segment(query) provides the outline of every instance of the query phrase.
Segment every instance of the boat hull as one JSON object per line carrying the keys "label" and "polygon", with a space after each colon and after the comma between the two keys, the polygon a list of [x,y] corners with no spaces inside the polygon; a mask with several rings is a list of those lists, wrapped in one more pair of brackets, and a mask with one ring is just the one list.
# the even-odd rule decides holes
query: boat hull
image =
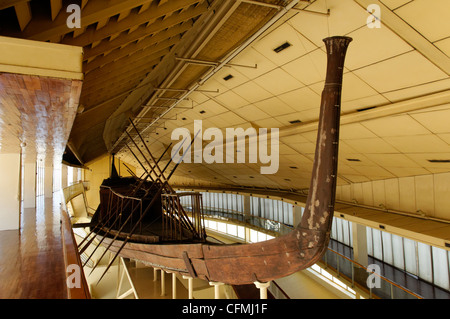
{"label": "boat hull", "polygon": [[[127,242],[120,251],[119,256],[140,261],[150,266],[163,269],[169,272],[174,272],[194,278],[198,278],[212,282],[219,282],[233,285],[248,284],[256,282],[267,282],[293,273],[309,267],[321,257],[328,240],[329,236],[320,232],[297,228],[287,235],[266,241],[252,244],[242,244],[222,245],[198,243],[180,244],[147,244]],[[111,238],[105,237],[102,244],[109,247],[110,252],[117,253],[124,242],[116,239],[113,243]]]}

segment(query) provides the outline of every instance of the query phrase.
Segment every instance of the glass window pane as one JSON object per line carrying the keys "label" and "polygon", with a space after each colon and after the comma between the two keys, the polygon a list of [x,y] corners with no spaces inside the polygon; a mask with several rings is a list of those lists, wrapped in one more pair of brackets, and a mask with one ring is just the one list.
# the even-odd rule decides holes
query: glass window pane
{"label": "glass window pane", "polygon": [[373,250],[372,233],[372,228],[368,227],[366,227],[367,245],[368,255],[374,256],[373,255]]}
{"label": "glass window pane", "polygon": [[238,232],[237,234],[237,226],[232,224],[228,224],[227,227],[227,233],[234,236],[237,236]]}
{"label": "glass window pane", "polygon": [[245,227],[241,226],[237,226],[238,235],[237,236],[243,239],[245,239]]}
{"label": "glass window pane", "polygon": [[427,281],[432,282],[432,273],[431,252],[431,247],[428,245],[418,242],[418,250],[419,272],[419,277],[420,277]]}
{"label": "glass window pane", "polygon": [[383,246],[383,254],[384,262],[391,264],[393,264],[392,247],[391,238],[391,234],[386,232],[381,232],[382,236]]}
{"label": "glass window pane", "polygon": [[258,240],[258,232],[252,229],[250,229],[250,242],[257,242]]}
{"label": "glass window pane", "polygon": [[392,239],[393,261],[393,265],[398,268],[403,270],[405,269],[404,260],[403,242],[402,237],[392,234]]}
{"label": "glass window pane", "polygon": [[381,231],[380,231],[376,229],[372,229],[372,233],[373,251],[373,257],[374,257],[380,260],[383,260],[382,241],[381,236]]}
{"label": "glass window pane", "polygon": [[449,267],[448,262],[447,251],[436,247],[432,247],[433,262],[434,282],[437,286],[441,287],[448,290],[450,289],[449,280]]}
{"label": "glass window pane", "polygon": [[416,275],[418,275],[417,266],[417,261],[416,246],[415,248],[416,243],[415,241],[405,238],[403,239],[404,243],[404,250],[405,266],[405,270],[410,273]]}
{"label": "glass window pane", "polygon": [[227,225],[226,223],[218,222],[217,223],[217,228],[218,226],[217,230],[221,232],[226,233],[227,231]]}
{"label": "glass window pane", "polygon": [[349,232],[348,221],[344,220],[341,220],[342,224],[343,239],[343,243],[349,246],[350,244],[350,236]]}

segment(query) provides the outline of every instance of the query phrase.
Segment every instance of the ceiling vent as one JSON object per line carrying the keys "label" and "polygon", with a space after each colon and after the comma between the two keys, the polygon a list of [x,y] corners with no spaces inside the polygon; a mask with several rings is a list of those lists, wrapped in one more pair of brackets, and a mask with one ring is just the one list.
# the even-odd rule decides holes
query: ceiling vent
{"label": "ceiling vent", "polygon": [[348,160],[346,161],[355,162],[361,162],[361,160],[359,159],[350,158],[345,160]]}
{"label": "ceiling vent", "polygon": [[233,78],[234,77],[230,74],[226,76],[222,79],[226,81],[227,81]]}
{"label": "ceiling vent", "polygon": [[373,107],[368,107],[355,110],[358,112],[361,112],[376,108],[375,106],[371,106]]}
{"label": "ceiling vent", "polygon": [[435,159],[433,160],[427,160],[431,163],[450,163],[450,159],[443,159],[445,160],[438,159],[440,160]]}
{"label": "ceiling vent", "polygon": [[293,46],[288,42],[287,42],[283,43],[283,44],[279,46],[274,49],[274,52],[279,53],[284,50],[291,46]]}
{"label": "ceiling vent", "polygon": [[299,120],[291,120],[293,121],[289,121],[289,123],[294,124],[301,123],[301,121]]}

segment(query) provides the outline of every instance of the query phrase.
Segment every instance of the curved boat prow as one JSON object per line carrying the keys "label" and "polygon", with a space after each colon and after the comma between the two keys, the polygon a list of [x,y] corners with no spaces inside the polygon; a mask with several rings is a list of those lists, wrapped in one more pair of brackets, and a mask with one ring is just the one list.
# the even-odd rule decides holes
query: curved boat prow
{"label": "curved boat prow", "polygon": [[341,95],[344,62],[347,48],[352,38],[335,36],[324,39],[327,51],[327,69],[325,85],[321,99],[319,123],[311,182],[304,212],[301,221],[291,233],[275,239],[248,245],[221,247],[204,247],[203,251],[208,271],[208,279],[234,284],[243,284],[258,281],[264,282],[288,275],[311,266],[319,260],[326,250],[328,245],[334,210],[337,173]]}
{"label": "curved boat prow", "polygon": [[325,84],[322,94],[314,163],[308,196],[302,218],[296,229],[301,237],[305,237],[306,247],[321,247],[321,249],[309,256],[305,256],[305,259],[311,259],[307,266],[314,264],[324,253],[328,245],[334,210],[337,175],[341,97],[344,62],[347,49],[352,37],[335,36],[324,39],[327,51],[327,68]]}

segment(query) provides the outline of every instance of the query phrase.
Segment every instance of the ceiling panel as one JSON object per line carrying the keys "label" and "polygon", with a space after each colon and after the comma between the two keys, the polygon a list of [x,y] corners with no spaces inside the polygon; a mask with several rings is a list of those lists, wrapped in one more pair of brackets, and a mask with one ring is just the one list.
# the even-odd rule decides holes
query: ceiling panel
{"label": "ceiling panel", "polygon": [[298,89],[279,95],[277,97],[296,111],[302,111],[312,109],[317,109],[317,106],[320,105],[321,98],[320,95],[315,92],[308,87]]}
{"label": "ceiling panel", "polygon": [[416,0],[410,2],[394,11],[397,14],[415,29],[430,41],[433,42],[448,37],[450,34],[450,20],[448,16],[448,0],[436,0],[432,1],[424,0]]}
{"label": "ceiling panel", "polygon": [[364,67],[354,71],[355,74],[380,93],[401,89],[429,82],[447,78],[447,75],[424,57],[419,52],[413,51],[391,58],[387,60]]}
{"label": "ceiling panel", "polygon": [[[256,42],[253,46],[254,49],[278,66],[281,66],[317,48],[295,29],[288,24],[282,24],[281,26],[275,29]],[[287,42],[291,45],[278,53],[273,50],[284,43]]]}
{"label": "ceiling panel", "polygon": [[393,146],[398,150],[403,153],[425,153],[423,152],[432,153],[445,153],[450,152],[450,146],[438,137],[434,135],[415,135],[413,138],[409,136],[385,137],[384,140]]}
{"label": "ceiling panel", "polygon": [[296,89],[300,87],[305,86],[301,82],[297,80],[282,69],[277,68],[257,78],[255,78],[254,82],[261,86],[261,87],[274,95],[282,94]]}
{"label": "ceiling panel", "polygon": [[398,136],[406,136],[421,135],[431,133],[425,127],[411,117],[407,115],[401,115],[397,116],[385,117],[381,118],[362,122],[361,124],[374,133],[379,137]]}
{"label": "ceiling panel", "polygon": [[354,38],[348,50],[345,62],[346,68],[353,70],[402,54],[415,49],[412,47],[388,28],[384,26],[380,28],[374,28],[362,27],[346,35]]}

